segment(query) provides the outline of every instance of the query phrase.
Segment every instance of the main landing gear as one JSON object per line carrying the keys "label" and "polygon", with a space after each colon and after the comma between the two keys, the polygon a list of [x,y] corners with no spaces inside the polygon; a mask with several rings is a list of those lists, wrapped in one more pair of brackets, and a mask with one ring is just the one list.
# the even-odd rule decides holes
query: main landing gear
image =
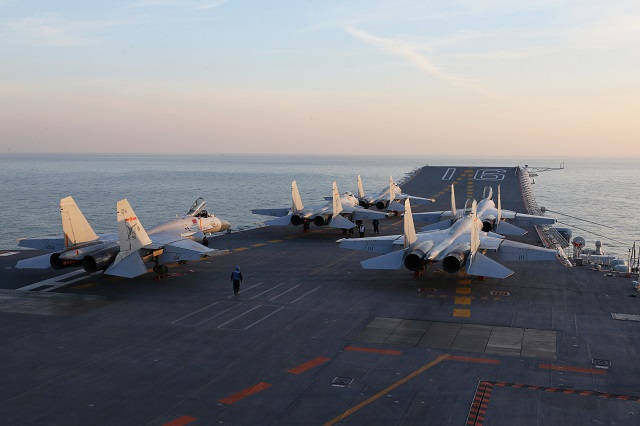
{"label": "main landing gear", "polygon": [[165,278],[169,276],[169,269],[167,265],[160,265],[157,256],[154,260],[155,263],[153,267],[153,272],[156,274],[155,279],[159,281],[161,278]]}

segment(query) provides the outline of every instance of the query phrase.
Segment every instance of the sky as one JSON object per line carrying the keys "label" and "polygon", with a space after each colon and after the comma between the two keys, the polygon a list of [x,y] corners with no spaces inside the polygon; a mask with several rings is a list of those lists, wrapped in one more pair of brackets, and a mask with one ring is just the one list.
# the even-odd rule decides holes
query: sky
{"label": "sky", "polygon": [[640,156],[640,4],[637,0],[520,2],[511,0],[331,1],[165,0],[73,1],[0,0],[0,153],[19,152],[197,154],[257,154],[517,156]]}

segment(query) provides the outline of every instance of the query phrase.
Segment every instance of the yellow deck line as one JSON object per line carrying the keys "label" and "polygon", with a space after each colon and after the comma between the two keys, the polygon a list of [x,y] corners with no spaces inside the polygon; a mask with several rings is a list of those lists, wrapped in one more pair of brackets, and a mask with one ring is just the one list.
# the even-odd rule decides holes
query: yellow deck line
{"label": "yellow deck line", "polygon": [[449,357],[450,355],[446,354],[439,357],[435,360],[415,371],[388,387],[364,401],[341,414],[325,424],[325,426],[330,426],[335,424],[380,398],[418,375]]}

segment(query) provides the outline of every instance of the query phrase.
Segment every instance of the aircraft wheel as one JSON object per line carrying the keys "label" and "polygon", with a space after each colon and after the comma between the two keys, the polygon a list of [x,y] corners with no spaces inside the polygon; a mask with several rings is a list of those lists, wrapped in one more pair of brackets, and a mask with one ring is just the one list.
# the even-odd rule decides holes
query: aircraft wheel
{"label": "aircraft wheel", "polygon": [[168,267],[166,265],[163,265],[159,266],[159,274],[163,276],[167,276],[169,273]]}

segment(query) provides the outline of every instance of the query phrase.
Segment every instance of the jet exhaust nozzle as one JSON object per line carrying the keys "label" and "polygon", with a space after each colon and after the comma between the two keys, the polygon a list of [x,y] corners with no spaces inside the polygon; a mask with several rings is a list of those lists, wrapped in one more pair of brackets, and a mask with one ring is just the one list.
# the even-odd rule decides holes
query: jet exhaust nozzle
{"label": "jet exhaust nozzle", "polygon": [[301,225],[304,222],[302,218],[298,215],[294,214],[293,216],[292,214],[290,221],[292,225],[297,226]]}
{"label": "jet exhaust nozzle", "polygon": [[106,269],[113,263],[116,257],[119,252],[119,247],[113,247],[109,248],[106,248],[83,258],[81,263],[83,268],[86,272],[91,273]]}
{"label": "jet exhaust nozzle", "polygon": [[380,210],[386,209],[389,204],[389,201],[387,200],[380,200],[382,201],[377,201],[376,204],[375,203],[377,209]]}
{"label": "jet exhaust nozzle", "polygon": [[458,249],[453,250],[443,259],[442,264],[443,270],[448,273],[456,273],[462,268],[466,261],[468,255],[468,251],[465,251]]}
{"label": "jet exhaust nozzle", "polygon": [[313,220],[314,225],[319,226],[317,227],[328,225],[330,221],[331,217],[330,215],[326,214],[324,215],[320,215],[316,216]]}
{"label": "jet exhaust nozzle", "polygon": [[360,206],[367,209],[372,205],[367,201],[363,200],[360,200],[359,203]]}
{"label": "jet exhaust nozzle", "polygon": [[488,220],[486,219],[482,221],[482,229],[480,229],[484,232],[489,232],[494,230],[495,228],[495,220]]}
{"label": "jet exhaust nozzle", "polygon": [[50,263],[51,267],[55,270],[59,270],[70,267],[80,266],[81,261],[77,259],[68,260],[60,259],[60,255],[63,253],[53,253],[50,257]]}
{"label": "jet exhaust nozzle", "polygon": [[426,241],[419,244],[406,256],[404,260],[404,264],[407,269],[411,271],[419,271],[425,268],[426,264],[426,258],[428,253],[435,244],[431,241]]}

